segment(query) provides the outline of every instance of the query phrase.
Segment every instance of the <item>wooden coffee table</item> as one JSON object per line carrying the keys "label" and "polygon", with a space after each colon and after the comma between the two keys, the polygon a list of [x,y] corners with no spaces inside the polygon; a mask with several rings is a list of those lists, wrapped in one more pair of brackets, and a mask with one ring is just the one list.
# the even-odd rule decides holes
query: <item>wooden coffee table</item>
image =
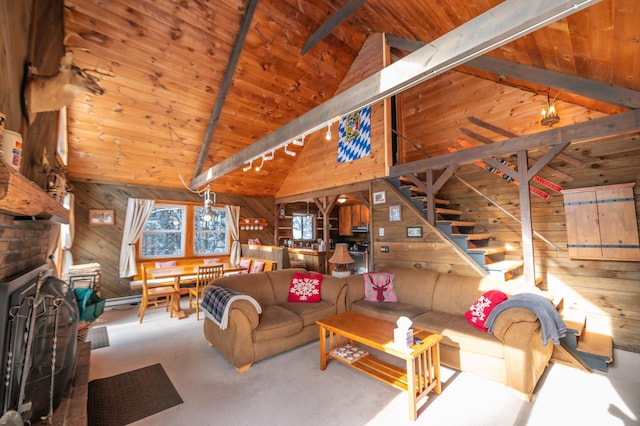
{"label": "wooden coffee table", "polygon": [[[316,322],[320,328],[320,369],[325,371],[328,359],[336,359],[360,371],[406,392],[408,396],[409,419],[413,421],[417,418],[417,403],[433,390],[437,395],[441,392],[439,343],[443,336],[414,329],[414,337],[420,339],[421,343],[412,345],[408,350],[400,350],[394,347],[393,331],[396,327],[395,323],[348,311],[340,314],[325,318]],[[402,359],[406,361],[406,370],[375,358],[370,354],[362,354],[362,351],[349,354],[354,348],[359,349],[355,342]],[[327,339],[330,344],[327,349]],[[359,347],[365,351],[368,349]]]}

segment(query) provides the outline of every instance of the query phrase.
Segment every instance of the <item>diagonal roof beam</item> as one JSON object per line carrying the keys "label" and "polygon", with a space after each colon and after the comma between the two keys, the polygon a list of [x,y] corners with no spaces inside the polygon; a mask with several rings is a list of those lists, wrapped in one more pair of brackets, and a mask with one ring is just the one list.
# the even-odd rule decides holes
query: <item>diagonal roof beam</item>
{"label": "diagonal roof beam", "polygon": [[207,156],[226,96],[231,84],[233,75],[243,47],[253,16],[259,0],[248,0],[247,8],[241,22],[239,31],[224,74],[205,134],[199,155],[194,172],[194,177],[198,175],[202,170],[206,156]]}
{"label": "diagonal roof beam", "polygon": [[191,183],[191,188],[197,188],[236,169],[246,162],[263,154],[290,140],[306,133],[322,124],[393,95],[451,69],[487,52],[521,37],[560,19],[599,2],[601,0],[584,0],[579,3],[565,0],[540,0],[533,2],[526,0],[506,0],[493,8],[392,64],[299,117],[228,158],[194,178]]}
{"label": "diagonal roof beam", "polygon": [[323,24],[313,33],[308,38],[300,54],[304,55],[329,34],[339,25],[364,4],[366,0],[348,0],[340,9]]}
{"label": "diagonal roof beam", "polygon": [[[482,56],[468,61],[465,65],[473,68],[553,88],[625,108],[634,109],[640,108],[640,91],[621,87],[554,71],[521,64],[487,56]],[[389,46],[410,52],[414,51],[425,45],[423,42],[411,40],[386,34],[386,41]]]}

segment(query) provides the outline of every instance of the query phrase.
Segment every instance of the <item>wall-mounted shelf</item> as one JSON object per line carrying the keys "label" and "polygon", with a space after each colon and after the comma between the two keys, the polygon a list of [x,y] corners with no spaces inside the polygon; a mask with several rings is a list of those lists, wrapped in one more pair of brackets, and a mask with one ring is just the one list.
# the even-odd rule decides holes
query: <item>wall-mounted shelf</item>
{"label": "wall-mounted shelf", "polygon": [[28,216],[40,219],[45,219],[67,224],[69,221],[69,211],[37,185],[20,174],[2,161],[0,161],[0,210],[5,213],[14,216]]}

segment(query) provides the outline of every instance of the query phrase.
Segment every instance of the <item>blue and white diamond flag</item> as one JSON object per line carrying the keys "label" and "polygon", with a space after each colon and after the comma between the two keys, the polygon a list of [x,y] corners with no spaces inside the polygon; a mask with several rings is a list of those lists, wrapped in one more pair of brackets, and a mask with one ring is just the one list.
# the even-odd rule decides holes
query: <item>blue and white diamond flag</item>
{"label": "blue and white diamond flag", "polygon": [[351,161],[370,155],[371,150],[370,133],[370,107],[368,106],[360,110],[340,118],[339,123],[339,136],[337,160],[339,163]]}

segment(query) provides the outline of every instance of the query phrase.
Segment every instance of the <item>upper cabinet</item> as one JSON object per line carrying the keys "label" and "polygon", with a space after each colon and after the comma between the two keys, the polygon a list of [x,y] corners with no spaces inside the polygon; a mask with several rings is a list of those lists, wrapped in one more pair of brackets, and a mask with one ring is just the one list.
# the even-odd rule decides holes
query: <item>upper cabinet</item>
{"label": "upper cabinet", "polygon": [[368,207],[364,205],[352,205],[340,206],[339,215],[339,236],[349,236],[353,235],[353,227],[361,227],[369,225],[370,219],[370,215]]}
{"label": "upper cabinet", "polygon": [[640,261],[640,250],[636,212],[635,199],[633,189],[634,183],[582,188],[563,191],[568,239],[568,250],[571,259],[590,259]]}

